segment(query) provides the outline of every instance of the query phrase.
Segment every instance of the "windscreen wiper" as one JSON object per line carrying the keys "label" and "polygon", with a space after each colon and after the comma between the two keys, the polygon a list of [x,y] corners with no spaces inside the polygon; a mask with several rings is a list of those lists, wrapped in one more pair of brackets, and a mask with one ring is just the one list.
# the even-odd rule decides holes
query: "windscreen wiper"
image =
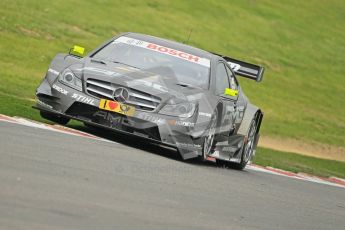
{"label": "windscreen wiper", "polygon": [[117,61],[112,60],[113,63],[125,65],[136,69],[140,69],[139,68],[125,63]]}
{"label": "windscreen wiper", "polygon": [[91,62],[93,62],[101,64],[106,65],[106,62],[102,61],[103,60],[91,59]]}
{"label": "windscreen wiper", "polygon": [[191,85],[186,83],[179,82],[175,84],[181,86],[183,87],[194,88],[199,88],[201,87]]}

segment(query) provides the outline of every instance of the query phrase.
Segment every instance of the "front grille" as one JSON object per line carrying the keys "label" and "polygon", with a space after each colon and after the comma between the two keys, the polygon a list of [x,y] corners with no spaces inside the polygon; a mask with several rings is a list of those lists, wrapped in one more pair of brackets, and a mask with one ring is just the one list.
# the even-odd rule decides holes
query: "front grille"
{"label": "front grille", "polygon": [[114,100],[114,92],[117,88],[122,87],[127,89],[129,93],[129,99],[124,103],[134,106],[138,109],[148,111],[152,111],[157,108],[161,101],[158,97],[130,88],[125,87],[108,82],[100,80],[92,79],[88,79],[86,82],[86,87],[87,93],[96,97],[101,98],[106,98]]}

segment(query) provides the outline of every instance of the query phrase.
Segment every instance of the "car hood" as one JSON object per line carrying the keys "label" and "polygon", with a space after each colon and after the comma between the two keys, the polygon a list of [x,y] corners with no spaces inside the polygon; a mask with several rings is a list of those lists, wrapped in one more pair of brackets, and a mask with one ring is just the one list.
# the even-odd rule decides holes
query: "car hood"
{"label": "car hood", "polygon": [[110,62],[95,62],[88,58],[84,62],[83,66],[72,66],[71,69],[80,74],[82,79],[86,82],[94,80],[110,83],[113,88],[122,86],[149,94],[161,98],[162,101],[167,101],[173,99],[186,100],[191,101],[194,95],[208,92],[204,89],[177,85],[177,79],[171,75],[168,78],[163,67],[162,69],[156,68],[151,70],[147,69],[148,70],[139,69],[122,64]]}

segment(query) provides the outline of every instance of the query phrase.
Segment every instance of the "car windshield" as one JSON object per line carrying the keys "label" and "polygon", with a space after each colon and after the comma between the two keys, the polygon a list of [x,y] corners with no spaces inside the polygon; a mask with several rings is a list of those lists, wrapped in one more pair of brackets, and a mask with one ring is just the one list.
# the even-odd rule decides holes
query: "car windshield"
{"label": "car windshield", "polygon": [[170,80],[176,81],[176,83],[184,86],[197,87],[208,89],[209,79],[210,60],[190,54],[151,43],[135,39],[124,37],[120,37],[109,44],[96,53],[92,58],[109,61],[123,64],[154,73],[156,73]]}

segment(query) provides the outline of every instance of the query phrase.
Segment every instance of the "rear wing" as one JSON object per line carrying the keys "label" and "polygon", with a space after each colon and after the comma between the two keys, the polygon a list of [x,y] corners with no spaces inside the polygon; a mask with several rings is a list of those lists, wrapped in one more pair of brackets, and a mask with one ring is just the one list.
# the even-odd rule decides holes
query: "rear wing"
{"label": "rear wing", "polygon": [[262,80],[264,72],[264,67],[258,65],[252,64],[239,60],[224,56],[216,54],[216,55],[220,56],[225,59],[235,73],[236,74],[240,76],[254,80],[255,80],[258,82],[260,82]]}

